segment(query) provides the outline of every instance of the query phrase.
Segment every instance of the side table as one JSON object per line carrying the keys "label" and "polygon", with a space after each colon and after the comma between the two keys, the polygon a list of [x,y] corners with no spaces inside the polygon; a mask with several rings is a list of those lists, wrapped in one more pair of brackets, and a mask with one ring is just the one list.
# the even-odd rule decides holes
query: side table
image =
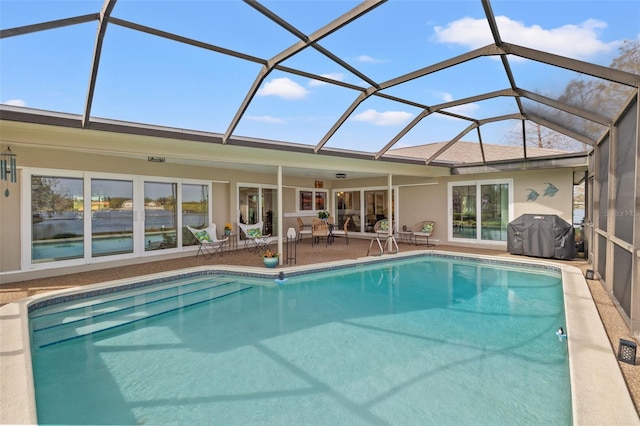
{"label": "side table", "polygon": [[237,233],[232,232],[231,234],[224,234],[221,236],[221,240],[222,239],[229,237],[224,246],[227,252],[234,251],[237,249],[238,237]]}
{"label": "side table", "polygon": [[411,244],[413,244],[412,231],[398,231],[399,238],[400,242]]}

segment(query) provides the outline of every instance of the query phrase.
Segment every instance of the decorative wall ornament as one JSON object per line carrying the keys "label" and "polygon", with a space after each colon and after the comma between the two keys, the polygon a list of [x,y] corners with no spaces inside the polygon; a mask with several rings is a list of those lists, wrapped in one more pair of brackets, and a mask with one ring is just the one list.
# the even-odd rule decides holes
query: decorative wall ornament
{"label": "decorative wall ornament", "polygon": [[[0,154],[0,179],[6,182],[9,181],[12,183],[17,183],[17,164],[16,159],[17,155],[13,153],[8,146],[6,151]],[[10,192],[9,193],[8,183],[4,193],[5,197],[9,196]]]}
{"label": "decorative wall ornament", "polygon": [[[547,186],[543,191],[543,196],[554,197],[559,190],[553,183],[544,182]],[[541,194],[534,189],[528,188],[527,191],[529,191],[527,198],[527,201],[536,201]]]}
{"label": "decorative wall ornament", "polygon": [[547,186],[544,191],[543,196],[547,196],[551,197],[555,196],[555,195],[559,190],[554,184],[545,182],[545,183]]}

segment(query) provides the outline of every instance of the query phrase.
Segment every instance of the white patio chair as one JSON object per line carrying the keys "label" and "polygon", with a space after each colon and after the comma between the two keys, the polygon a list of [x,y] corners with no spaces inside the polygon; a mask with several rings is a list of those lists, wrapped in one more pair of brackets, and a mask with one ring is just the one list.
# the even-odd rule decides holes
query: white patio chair
{"label": "white patio chair", "polygon": [[262,255],[269,247],[269,240],[270,234],[263,235],[262,232],[263,226],[263,222],[261,221],[255,224],[246,224],[238,223],[239,228],[245,236],[245,247],[248,251]]}
{"label": "white patio chair", "polygon": [[215,253],[223,257],[223,249],[224,245],[229,238],[219,239],[217,237],[217,228],[215,223],[211,223],[206,229],[198,229],[187,226],[189,230],[194,236],[199,248],[196,257],[202,253],[205,259],[210,259]]}

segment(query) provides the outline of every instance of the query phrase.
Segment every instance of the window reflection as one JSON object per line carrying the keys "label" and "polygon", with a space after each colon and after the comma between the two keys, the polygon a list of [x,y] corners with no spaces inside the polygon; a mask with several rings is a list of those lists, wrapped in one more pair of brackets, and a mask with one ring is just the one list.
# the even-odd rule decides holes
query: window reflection
{"label": "window reflection", "polygon": [[84,215],[83,194],[83,179],[79,178],[44,176],[34,176],[31,179],[32,241],[32,263],[38,263],[48,261],[80,258],[84,257],[84,230],[83,219]]}
{"label": "window reflection", "polygon": [[92,256],[95,257],[115,254],[132,253],[134,248],[133,243],[133,181],[127,181],[97,179],[91,179],[91,216]]}
{"label": "window reflection", "polygon": [[145,251],[149,251],[176,247],[177,233],[176,235],[177,214],[176,197],[177,183],[153,182],[144,182],[144,189],[145,235]]}

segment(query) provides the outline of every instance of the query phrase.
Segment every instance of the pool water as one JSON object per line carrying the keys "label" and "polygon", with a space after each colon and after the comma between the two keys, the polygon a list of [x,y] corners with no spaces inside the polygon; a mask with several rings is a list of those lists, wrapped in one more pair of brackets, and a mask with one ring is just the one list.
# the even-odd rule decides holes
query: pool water
{"label": "pool water", "polygon": [[75,424],[248,424],[279,425],[308,424],[487,424],[571,424],[571,401],[566,340],[557,338],[555,331],[565,323],[560,273],[541,269],[525,269],[438,257],[420,257],[289,278],[284,285],[238,276],[203,276],[182,279],[184,288],[168,282],[146,294],[119,292],[92,306],[86,299],[40,309],[31,313],[32,345],[38,419],[40,423]]}

